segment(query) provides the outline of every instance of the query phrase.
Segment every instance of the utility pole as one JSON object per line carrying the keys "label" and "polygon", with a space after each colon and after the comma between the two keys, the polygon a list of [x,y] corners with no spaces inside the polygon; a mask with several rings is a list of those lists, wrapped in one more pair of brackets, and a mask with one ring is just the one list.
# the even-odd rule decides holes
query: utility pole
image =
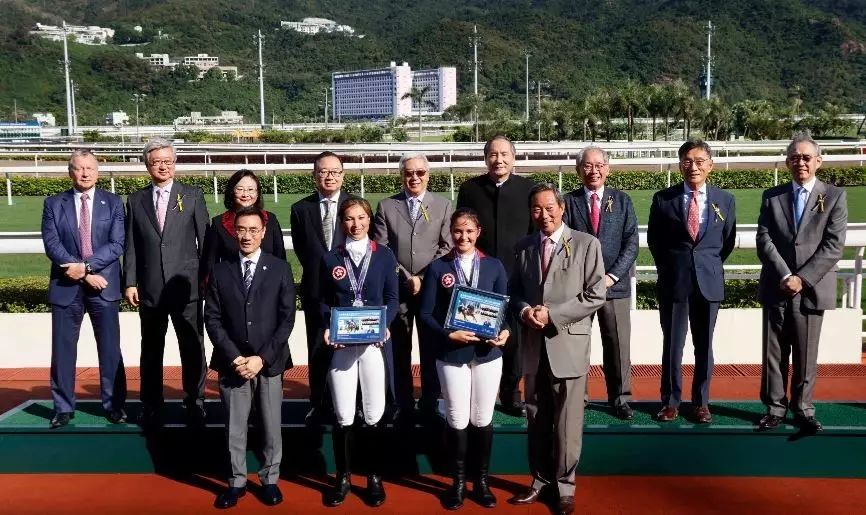
{"label": "utility pole", "polygon": [[709,100],[711,95],[712,79],[712,54],[711,45],[713,29],[712,21],[708,21],[707,28],[707,53],[706,76],[706,99]]}
{"label": "utility pole", "polygon": [[73,121],[72,104],[70,86],[70,80],[69,61],[67,43],[67,27],[65,21],[63,21],[63,40],[64,62],[65,85],[66,97],[67,125],[68,136],[72,136],[74,133]]}
{"label": "utility pole", "polygon": [[473,110],[475,130],[475,141],[479,141],[478,112],[478,43],[479,39],[477,33],[477,25],[474,25],[473,30],[473,35],[472,39],[473,47],[474,82],[474,101]]}
{"label": "utility pole", "polygon": [[14,122],[16,123],[18,122],[17,111],[17,99],[13,99],[14,104],[13,111]]}
{"label": "utility pole", "polygon": [[265,129],[266,124],[265,117],[264,89],[263,76],[262,44],[262,35],[260,29],[258,32],[258,54],[259,76],[260,111],[260,124],[262,129]]}
{"label": "utility pole", "polygon": [[525,116],[525,121],[529,121],[530,114],[529,99],[530,92],[529,81],[529,58],[531,55],[527,48],[524,52],[526,60],[526,72],[525,76],[526,88]]}
{"label": "utility pole", "polygon": [[75,98],[75,87],[74,80],[70,80],[70,84],[72,112],[73,127],[73,131],[76,131],[78,126],[77,119],[77,114]]}
{"label": "utility pole", "polygon": [[328,94],[330,89],[331,88],[328,87],[324,88],[324,111],[325,109],[324,117],[325,127],[327,130],[328,126]]}
{"label": "utility pole", "polygon": [[140,131],[139,114],[139,104],[143,101],[147,94],[134,93],[132,99],[135,104],[136,108],[136,135],[138,140],[141,141]]}

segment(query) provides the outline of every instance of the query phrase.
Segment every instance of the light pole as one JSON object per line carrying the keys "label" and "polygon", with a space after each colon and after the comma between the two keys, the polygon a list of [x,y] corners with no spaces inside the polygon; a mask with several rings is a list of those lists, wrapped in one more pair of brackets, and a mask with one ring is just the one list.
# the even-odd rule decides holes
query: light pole
{"label": "light pole", "polygon": [[324,121],[325,125],[324,126],[326,130],[328,127],[328,96],[330,89],[331,88],[327,87],[325,88],[324,89]]}
{"label": "light pole", "polygon": [[136,136],[140,142],[141,139],[140,136],[139,110],[139,105],[144,99],[147,95],[146,94],[134,93],[132,99],[135,104],[136,108]]}
{"label": "light pole", "polygon": [[526,91],[525,114],[525,121],[528,122],[529,120],[529,101],[530,103],[529,97],[530,93],[529,82],[529,58],[531,55],[529,51],[525,50],[524,52],[526,60],[526,72],[525,76],[526,86]]}

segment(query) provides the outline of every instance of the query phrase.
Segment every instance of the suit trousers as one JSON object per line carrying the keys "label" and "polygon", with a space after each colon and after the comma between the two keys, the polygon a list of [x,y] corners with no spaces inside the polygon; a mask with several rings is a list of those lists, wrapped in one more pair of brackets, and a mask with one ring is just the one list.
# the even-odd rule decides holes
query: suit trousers
{"label": "suit trousers", "polygon": [[317,299],[306,299],[302,298],[302,305],[305,327],[308,355],[308,371],[310,395],[310,405],[314,408],[320,408],[329,401],[326,394],[328,369],[330,362],[330,352],[324,342],[321,317],[319,313],[320,306]]}
{"label": "suit trousers", "polygon": [[[420,295],[411,295],[401,288],[401,301],[398,313],[390,327],[394,363],[395,389],[395,403],[403,409],[414,408],[413,381],[411,366],[412,338],[413,327],[418,318],[420,306]],[[437,374],[436,357],[436,344],[425,333],[423,326],[417,324],[420,361],[421,391],[420,404],[428,406],[436,406],[440,391],[439,379]]]}
{"label": "suit trousers", "polygon": [[[521,401],[521,393],[519,389],[519,382],[522,376],[522,370],[520,354],[520,331],[512,330],[506,344],[501,348],[503,353],[502,357],[503,361],[502,376],[500,381],[499,394],[500,401],[504,404],[509,404]],[[508,318],[510,327],[514,328],[518,327],[519,321],[511,315],[509,310]]]}
{"label": "suit trousers", "polygon": [[166,332],[170,318],[178,340],[182,371],[182,383],[185,394],[184,403],[187,407],[203,406],[206,369],[202,330],[203,328],[202,303],[197,300],[184,305],[181,309],[168,310],[164,308],[141,305],[139,309],[142,339],[140,360],[141,386],[141,399],[143,406],[148,409],[159,409],[163,403],[163,362]]}
{"label": "suit trousers", "polygon": [[231,470],[231,475],[228,481],[230,487],[245,487],[247,480],[247,446],[250,411],[255,402],[260,419],[261,440],[259,477],[262,484],[276,484],[279,477],[282,454],[281,413],[283,397],[283,375],[269,377],[260,375],[247,380],[234,373],[226,375],[221,374],[219,378],[220,395],[227,414],[226,434]]}
{"label": "suit trousers", "polygon": [[631,298],[621,298],[619,299],[608,299],[594,316],[598,317],[599,326],[603,351],[603,367],[609,404],[613,406],[620,406],[631,400],[631,378],[630,345],[631,325],[630,314]]}
{"label": "suit trousers", "polygon": [[119,301],[106,301],[97,295],[87,295],[82,287],[74,301],[68,306],[52,305],[52,346],[50,380],[54,408],[57,413],[67,413],[75,411],[75,371],[77,356],[77,348],[81,325],[85,312],[89,314],[96,341],[100,374],[100,387],[102,406],[107,412],[123,409],[127,394],[125,370],[120,347],[119,310]]}
{"label": "suit trousers", "polygon": [[[815,408],[812,399],[817,376],[817,359],[820,335],[823,319],[824,310],[813,310],[802,306],[802,296],[798,295],[782,304],[776,305],[764,305],[763,310],[763,356],[761,384],[761,401],[768,407],[768,413],[778,416],[784,417],[788,408],[795,414],[805,417],[814,416]],[[793,365],[790,400],[786,399],[788,378],[789,356]]]}
{"label": "suit trousers", "polygon": [[720,303],[707,301],[696,287],[685,302],[659,301],[659,310],[663,339],[662,373],[660,393],[662,402],[665,406],[678,407],[682,399],[682,359],[687,330],[690,326],[694,346],[695,368],[692,384],[691,401],[694,406],[707,407],[709,400],[709,390],[714,362],[712,346],[714,330]]}
{"label": "suit trousers", "polygon": [[495,358],[480,361],[476,358],[469,363],[457,364],[437,360],[436,364],[445,404],[446,420],[449,427],[459,430],[465,429],[470,423],[476,427],[487,427],[492,421],[503,362],[497,353]]}
{"label": "suit trousers", "polygon": [[524,381],[528,426],[528,442],[530,471],[533,477],[532,487],[539,490],[545,486],[555,482],[560,496],[573,496],[575,489],[575,476],[581,453],[584,418],[584,393],[586,389],[586,375],[574,378],[558,378],[552,375],[546,350],[542,348],[539,365],[536,374],[525,376]]}
{"label": "suit trousers", "polygon": [[341,426],[349,426],[353,424],[355,417],[358,386],[360,382],[361,397],[361,406],[365,421],[369,426],[378,423],[384,412],[386,400],[386,370],[383,350],[375,345],[356,345],[334,350],[328,376],[337,423]]}

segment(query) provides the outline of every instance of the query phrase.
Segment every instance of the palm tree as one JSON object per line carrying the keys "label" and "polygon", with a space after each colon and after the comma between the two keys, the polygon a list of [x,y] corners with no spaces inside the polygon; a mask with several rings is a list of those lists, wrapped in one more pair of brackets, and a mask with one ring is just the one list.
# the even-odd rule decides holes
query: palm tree
{"label": "palm tree", "polygon": [[644,88],[639,84],[629,79],[616,92],[614,100],[617,108],[626,115],[627,121],[627,137],[628,141],[633,141],[635,132],[634,121],[635,115],[646,109]]}
{"label": "palm tree", "polygon": [[586,108],[589,113],[601,121],[605,127],[606,138],[608,142],[611,140],[612,134],[611,120],[614,110],[614,97],[608,89],[602,89],[589,96],[586,100]]}
{"label": "palm tree", "polygon": [[404,94],[401,98],[402,101],[410,97],[413,104],[417,106],[418,114],[418,141],[422,142],[422,106],[426,105],[435,108],[435,103],[431,101],[425,101],[423,98],[427,92],[431,90],[430,86],[425,86],[421,88],[415,87],[413,86],[410,91]]}
{"label": "palm tree", "polygon": [[664,98],[664,87],[662,84],[654,83],[647,88],[646,95],[646,104],[647,110],[652,119],[652,140],[656,140],[656,124],[657,118],[661,116],[664,110],[662,105]]}
{"label": "palm tree", "polygon": [[697,108],[696,100],[689,88],[681,79],[677,79],[672,85],[672,92],[674,107],[674,111],[678,118],[682,118],[684,125],[685,137],[687,140],[690,136],[691,122],[695,116]]}
{"label": "palm tree", "polygon": [[701,129],[707,139],[718,140],[721,132],[723,128],[727,128],[732,116],[731,110],[718,96],[714,96],[709,100],[701,101],[698,111],[698,115],[700,119]]}

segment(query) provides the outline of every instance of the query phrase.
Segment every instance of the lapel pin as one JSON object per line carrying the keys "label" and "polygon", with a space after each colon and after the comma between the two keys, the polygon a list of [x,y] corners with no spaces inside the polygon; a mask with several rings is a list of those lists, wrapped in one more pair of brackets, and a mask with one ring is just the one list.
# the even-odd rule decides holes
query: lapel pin
{"label": "lapel pin", "polygon": [[267,270],[267,266],[263,266],[262,268],[263,270]]}
{"label": "lapel pin", "polygon": [[719,207],[717,204],[714,203],[710,205],[715,213],[716,217],[715,221],[720,221],[724,222],[725,220],[724,216],[723,216]]}
{"label": "lapel pin", "polygon": [[817,199],[817,201],[815,207],[813,207],[813,211],[817,210],[818,213],[824,213],[825,211],[825,194],[818,194]]}
{"label": "lapel pin", "polygon": [[605,207],[606,212],[610,213],[612,212],[613,204],[613,200],[612,196],[608,195],[606,202],[606,209]]}
{"label": "lapel pin", "polygon": [[104,205],[107,203],[104,201],[100,201],[101,204]]}

